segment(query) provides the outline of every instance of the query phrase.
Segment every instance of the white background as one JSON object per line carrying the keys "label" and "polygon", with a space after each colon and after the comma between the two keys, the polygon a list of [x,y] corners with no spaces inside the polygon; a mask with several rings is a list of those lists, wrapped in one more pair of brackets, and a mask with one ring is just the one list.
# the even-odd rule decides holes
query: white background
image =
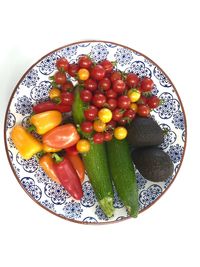
{"label": "white background", "polygon": [[[0,246],[0,267],[15,266],[25,267],[40,266],[152,266],[200,266],[199,252],[200,228],[200,221],[199,217],[200,209],[199,192],[200,188],[199,155],[199,133],[197,128],[199,124],[199,80],[200,44],[198,39],[200,22],[197,1],[193,0],[187,1],[154,1],[91,1],[87,0],[65,1],[14,1],[6,0],[1,6],[0,25],[1,33],[0,50],[1,54],[0,65],[0,102],[1,135],[0,160],[1,173],[0,184]],[[120,223],[100,226],[81,225],[69,222],[52,215],[33,202],[20,187],[9,167],[4,149],[3,136],[3,123],[5,111],[8,101],[14,87],[25,71],[36,61],[45,54],[61,46],[72,42],[87,39],[98,39],[117,42],[133,48],[148,56],[164,69],[175,85],[182,99],[186,111],[188,126],[188,141],[186,153],[183,164],[176,180],[167,193],[151,208],[142,214],[135,220],[131,219]]]}

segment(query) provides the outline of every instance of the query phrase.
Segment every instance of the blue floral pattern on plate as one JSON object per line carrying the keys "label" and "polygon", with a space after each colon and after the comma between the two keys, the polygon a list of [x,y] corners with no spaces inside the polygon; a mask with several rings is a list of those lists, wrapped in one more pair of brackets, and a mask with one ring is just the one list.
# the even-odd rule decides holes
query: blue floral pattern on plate
{"label": "blue floral pattern on plate", "polygon": [[96,63],[107,58],[118,63],[116,68],[127,73],[131,72],[135,73],[141,77],[151,77],[154,82],[153,94],[157,95],[162,99],[163,103],[161,106],[152,112],[152,116],[159,124],[165,132],[164,142],[161,146],[169,155],[173,161],[174,167],[173,175],[164,182],[158,183],[153,183],[147,180],[136,170],[137,185],[139,192],[139,199],[140,211],[150,206],[170,185],[173,181],[181,165],[185,145],[186,131],[186,125],[182,105],[174,87],[167,76],[163,72],[155,63],[138,52],[117,44],[106,42],[99,42],[87,41],[74,44],[63,47],[49,54],[36,63],[23,77],[16,88],[15,92],[8,108],[5,127],[6,135],[6,143],[9,159],[13,167],[15,173],[20,183],[27,192],[31,196],[44,207],[63,218],[70,219],[79,222],[92,223],[116,221],[126,219],[128,216],[126,209],[114,190],[114,197],[115,215],[111,218],[107,218],[99,206],[90,182],[86,174],[83,186],[83,191],[84,195],[81,201],[74,201],[64,188],[50,179],[38,165],[38,160],[34,158],[27,160],[22,159],[15,147],[10,137],[10,133],[15,124],[20,124],[27,128],[30,126],[29,117],[32,112],[32,105],[48,98],[48,93],[51,87],[49,75],[53,75],[56,70],[55,64],[57,59],[64,56],[68,59],[70,63],[77,62],[77,58],[84,54],[88,54]]}

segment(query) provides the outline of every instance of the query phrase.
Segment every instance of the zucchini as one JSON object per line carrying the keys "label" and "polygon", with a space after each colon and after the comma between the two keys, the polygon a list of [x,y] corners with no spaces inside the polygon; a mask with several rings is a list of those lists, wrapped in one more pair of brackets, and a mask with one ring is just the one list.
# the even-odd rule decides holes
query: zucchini
{"label": "zucchini", "polygon": [[134,166],[132,162],[130,149],[128,144],[127,139],[122,140],[118,140],[114,138],[106,144],[107,150],[108,161],[112,179],[116,188],[117,194],[118,192],[119,197],[124,204],[130,216],[137,217],[139,208],[138,199],[138,192]]}
{"label": "zucchini", "polygon": [[[114,195],[111,181],[110,176],[108,164],[105,144],[94,144],[92,140],[90,143],[90,151],[81,155],[90,181],[100,206],[107,217],[112,217],[114,212],[113,202],[114,198]],[[72,108],[72,113],[74,121],[78,126],[85,120],[84,113],[84,104],[80,97],[80,88],[76,86],[75,93],[75,97],[74,102]],[[86,135],[82,133],[79,126],[79,131],[82,136],[86,138]],[[91,139],[91,136],[87,136],[88,139]]]}

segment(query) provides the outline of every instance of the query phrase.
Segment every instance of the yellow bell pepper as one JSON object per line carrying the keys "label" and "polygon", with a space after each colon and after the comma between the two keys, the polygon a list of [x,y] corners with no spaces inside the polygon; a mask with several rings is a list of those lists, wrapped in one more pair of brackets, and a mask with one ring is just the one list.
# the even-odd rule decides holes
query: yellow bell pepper
{"label": "yellow bell pepper", "polygon": [[50,152],[54,152],[52,153],[60,151],[62,149],[51,148],[53,147],[48,146],[45,144],[43,144],[43,151],[49,153]]}
{"label": "yellow bell pepper", "polygon": [[17,149],[22,157],[27,160],[29,159],[35,154],[41,151],[43,148],[42,144],[26,130],[26,129],[19,125],[16,125],[13,129],[11,133],[11,137],[14,144]]}
{"label": "yellow bell pepper", "polygon": [[30,119],[30,123],[35,127],[37,133],[41,135],[45,134],[46,133],[57,126],[62,122],[62,114],[58,111],[53,110],[51,111],[47,111],[33,115]]}

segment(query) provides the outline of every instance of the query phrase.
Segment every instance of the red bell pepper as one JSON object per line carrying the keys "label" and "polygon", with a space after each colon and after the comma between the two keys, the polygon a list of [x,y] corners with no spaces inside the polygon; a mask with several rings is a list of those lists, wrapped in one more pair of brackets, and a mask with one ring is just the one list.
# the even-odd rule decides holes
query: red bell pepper
{"label": "red bell pepper", "polygon": [[74,199],[79,200],[83,197],[83,193],[80,180],[75,169],[74,168],[71,162],[66,156],[62,158],[55,153],[53,155],[56,160],[56,161],[54,164],[54,169],[57,176],[59,180],[62,185],[69,193]]}
{"label": "red bell pepper", "polygon": [[66,112],[70,112],[72,108],[70,105],[62,104],[63,103],[57,104],[56,103],[49,101],[45,101],[47,102],[42,102],[33,106],[33,111],[35,114],[40,113],[47,111],[54,110],[60,111],[61,113]]}

